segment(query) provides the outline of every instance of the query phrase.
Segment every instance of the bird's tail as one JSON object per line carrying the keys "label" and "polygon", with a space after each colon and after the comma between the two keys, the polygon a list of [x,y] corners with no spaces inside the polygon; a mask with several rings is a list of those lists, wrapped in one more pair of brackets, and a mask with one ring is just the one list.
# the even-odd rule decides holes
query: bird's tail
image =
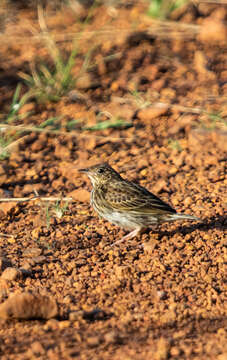
{"label": "bird's tail", "polygon": [[181,214],[177,213],[175,214],[171,214],[170,216],[171,220],[183,220],[183,219],[187,220],[191,220],[200,221],[201,219],[197,217],[191,215],[185,214]]}

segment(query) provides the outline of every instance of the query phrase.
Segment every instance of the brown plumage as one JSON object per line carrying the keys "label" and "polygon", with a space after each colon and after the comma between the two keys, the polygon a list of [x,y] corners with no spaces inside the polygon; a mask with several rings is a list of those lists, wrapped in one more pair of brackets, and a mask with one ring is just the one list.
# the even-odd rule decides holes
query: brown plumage
{"label": "brown plumage", "polygon": [[106,163],[92,166],[86,169],[81,169],[80,171],[87,174],[92,182],[93,188],[91,194],[91,203],[94,209],[100,216],[117,225],[125,229],[131,230],[132,231],[121,239],[121,240],[114,243],[115,244],[135,236],[143,229],[147,228],[152,225],[181,219],[200,220],[193,216],[185,214],[178,214],[176,210],[140,185],[134,183],[124,179],[111,167]]}

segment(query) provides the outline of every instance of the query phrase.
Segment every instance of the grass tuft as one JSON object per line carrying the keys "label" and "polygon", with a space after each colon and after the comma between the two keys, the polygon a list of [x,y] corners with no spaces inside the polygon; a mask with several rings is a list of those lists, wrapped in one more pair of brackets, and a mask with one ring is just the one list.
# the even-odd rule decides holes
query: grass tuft
{"label": "grass tuft", "polygon": [[179,152],[183,151],[182,150],[182,148],[179,141],[177,140],[175,140],[170,138],[168,141],[168,144],[171,149],[176,150]]}
{"label": "grass tuft", "polygon": [[150,0],[150,4],[148,10],[148,15],[155,18],[163,19],[167,19],[171,13],[172,12],[177,9],[184,5],[187,1],[188,0]]}
{"label": "grass tuft", "polygon": [[28,92],[24,94],[24,95],[20,97],[21,89],[22,86],[19,82],[14,93],[12,101],[9,112],[6,116],[5,122],[9,124],[10,123],[16,120],[21,120],[25,118],[31,114],[28,112],[23,114],[19,114],[19,111],[23,105],[25,105],[28,101],[33,95],[31,92]]}
{"label": "grass tuft", "polygon": [[4,160],[8,158],[10,155],[10,153],[7,148],[8,146],[11,142],[12,141],[10,137],[7,137],[3,135],[0,135],[0,160]]}
{"label": "grass tuft", "polygon": [[73,41],[72,46],[72,51],[66,60],[64,57],[47,28],[44,16],[43,10],[39,5],[38,10],[38,15],[41,32],[41,37],[45,46],[47,49],[52,61],[52,66],[42,63],[37,66],[33,61],[30,65],[31,75],[20,71],[19,75],[25,82],[34,95],[38,102],[43,103],[50,101],[55,102],[59,101],[61,97],[71,90],[75,88],[77,80],[87,71],[91,54],[91,51],[86,54],[83,64],[77,76],[72,76],[72,70],[75,64],[79,49],[76,40]]}

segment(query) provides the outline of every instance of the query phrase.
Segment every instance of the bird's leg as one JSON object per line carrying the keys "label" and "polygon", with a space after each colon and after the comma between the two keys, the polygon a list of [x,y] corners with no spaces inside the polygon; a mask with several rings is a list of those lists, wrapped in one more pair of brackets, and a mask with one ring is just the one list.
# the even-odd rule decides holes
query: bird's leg
{"label": "bird's leg", "polygon": [[134,237],[138,235],[143,229],[141,228],[137,228],[131,232],[123,237],[123,238],[113,243],[111,246],[115,246],[115,245],[120,243],[124,241]]}

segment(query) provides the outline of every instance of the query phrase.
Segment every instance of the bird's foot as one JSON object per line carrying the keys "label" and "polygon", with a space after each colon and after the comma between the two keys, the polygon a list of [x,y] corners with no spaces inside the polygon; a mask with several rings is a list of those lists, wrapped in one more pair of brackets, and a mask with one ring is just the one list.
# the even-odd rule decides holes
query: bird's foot
{"label": "bird's foot", "polygon": [[126,240],[130,239],[138,235],[142,230],[141,228],[138,228],[134,230],[133,231],[126,235],[121,239],[117,241],[112,244],[111,243],[111,247],[121,243]]}

